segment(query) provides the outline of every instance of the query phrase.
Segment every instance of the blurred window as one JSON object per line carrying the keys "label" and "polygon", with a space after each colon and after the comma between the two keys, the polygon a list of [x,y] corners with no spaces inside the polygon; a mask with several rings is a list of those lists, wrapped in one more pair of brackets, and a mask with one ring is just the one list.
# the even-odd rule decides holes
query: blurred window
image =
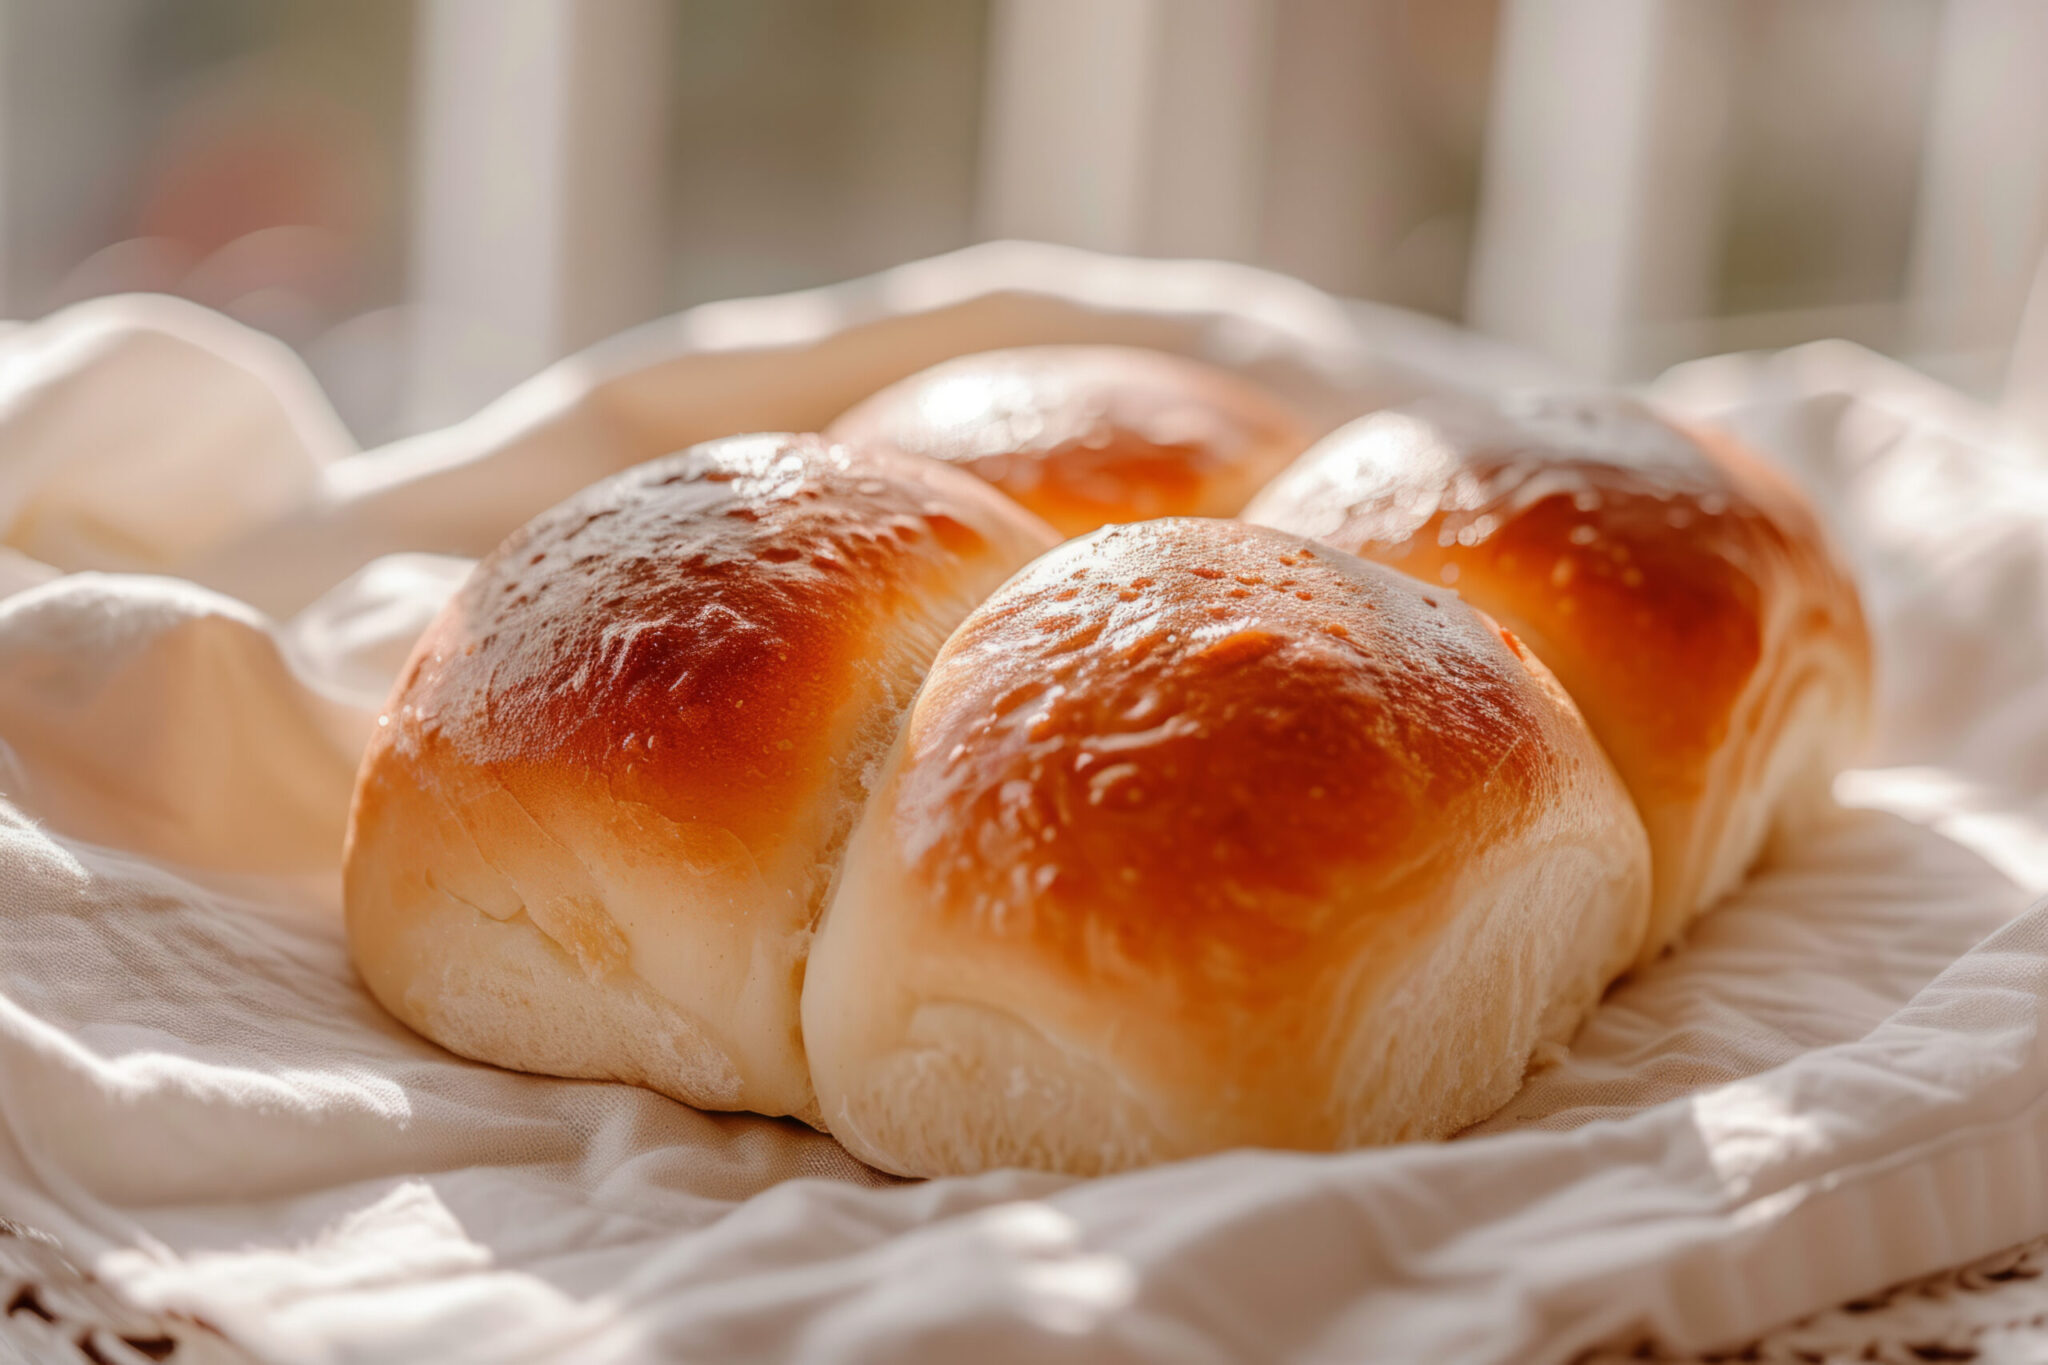
{"label": "blurred window", "polygon": [[824,284],[966,245],[973,239],[976,160],[980,137],[986,9],[970,0],[748,0],[682,0],[676,7],[668,205],[672,250],[669,305]]}
{"label": "blurred window", "polygon": [[[2034,0],[804,0],[0,0],[0,309],[17,317],[123,289],[178,292],[275,334],[300,351],[365,442],[461,416],[559,355],[634,323],[708,299],[817,285],[998,235],[1026,235],[1139,254],[1220,256],[1266,264],[1331,290],[1462,320],[1531,346],[1592,378],[1635,379],[1691,355],[1839,335],[1894,352],[1987,396],[2003,384],[2048,225],[2048,8]],[[2022,351],[2048,356],[2048,298],[2039,298]]]}

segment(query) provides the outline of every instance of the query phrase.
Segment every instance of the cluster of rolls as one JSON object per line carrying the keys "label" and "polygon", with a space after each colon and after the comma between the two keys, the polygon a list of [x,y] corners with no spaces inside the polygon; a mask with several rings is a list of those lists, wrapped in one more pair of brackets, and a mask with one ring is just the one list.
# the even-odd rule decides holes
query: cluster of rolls
{"label": "cluster of rolls", "polygon": [[1449,1135],[1503,1105],[1545,1046],[1566,1043],[1615,976],[1655,956],[1744,875],[1770,834],[1813,811],[1859,738],[1869,707],[1869,646],[1854,587],[1798,491],[1742,449],[1616,396],[1423,403],[1369,415],[1317,441],[1273,396],[1198,362],[1130,349],[1057,347],[963,357],[900,382],[814,435],[737,435],[626,471],[535,519],[484,560],[416,648],[361,767],[345,859],[352,955],[375,997],[415,1030],[462,1055],[526,1071],[636,1082],[701,1107],[800,1117],[883,1170],[933,1176],[1014,1164],[1088,1175],[1245,1145],[1316,1150]]}

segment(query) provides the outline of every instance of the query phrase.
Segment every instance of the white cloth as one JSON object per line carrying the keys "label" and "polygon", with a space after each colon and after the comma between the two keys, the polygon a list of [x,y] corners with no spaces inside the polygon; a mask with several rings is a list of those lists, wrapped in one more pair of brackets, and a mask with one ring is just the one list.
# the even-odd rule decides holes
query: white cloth
{"label": "white cloth", "polygon": [[833,289],[700,309],[568,361],[457,428],[358,455],[288,355],[217,317],[159,300],[105,301],[0,335],[0,1101],[0,1215],[37,1227],[142,1306],[195,1313],[262,1357],[303,1362],[745,1360],[1560,1361],[1619,1332],[1648,1328],[1676,1347],[1706,1348],[2047,1230],[2048,912],[2024,913],[2048,884],[2048,470],[1960,399],[1876,357],[1839,345],[1686,366],[1659,386],[1663,399],[1752,434],[1814,487],[1856,557],[1882,644],[1882,745],[1838,790],[1848,809],[1809,842],[1781,852],[1675,954],[1614,992],[1565,1059],[1477,1133],[1448,1144],[1314,1156],[1243,1152],[1088,1183],[1010,1172],[916,1185],[884,1180],[793,1123],[700,1113],[629,1087],[521,1076],[454,1059],[385,1017],[351,976],[337,914],[337,851],[355,755],[408,644],[476,555],[529,515],[602,474],[692,440],[739,429],[812,427],[878,384],[952,352],[1025,341],[1122,339],[1204,354],[1277,383],[1326,423],[1419,388],[1528,380],[1537,371],[1436,325],[1327,298],[1260,272],[999,245]]}

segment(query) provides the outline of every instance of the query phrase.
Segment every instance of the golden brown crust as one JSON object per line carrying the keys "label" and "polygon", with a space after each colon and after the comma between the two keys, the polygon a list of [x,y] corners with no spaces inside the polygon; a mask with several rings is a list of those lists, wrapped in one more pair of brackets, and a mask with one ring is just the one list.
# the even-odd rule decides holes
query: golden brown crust
{"label": "golden brown crust", "polygon": [[1172,516],[1230,516],[1239,511],[1254,492],[1306,446],[1313,434],[1277,399],[1233,374],[1187,358],[1135,348],[1107,346],[1042,346],[961,356],[907,378],[855,406],[827,428],[834,439],[878,443],[958,464],[1006,492],[1070,537],[1106,524]]}
{"label": "golden brown crust", "polygon": [[1017,519],[997,498],[977,499],[960,483],[933,488],[930,469],[885,451],[835,450],[816,437],[752,437],[707,443],[597,485],[522,527],[472,575],[412,661],[394,710],[393,748],[408,754],[446,743],[451,759],[501,768],[523,764],[600,779],[618,798],[727,827],[748,844],[780,833],[789,807],[831,761],[831,734],[812,722],[845,704],[849,678],[873,647],[873,631],[912,598],[946,592],[961,562],[999,553],[989,526]]}
{"label": "golden brown crust", "polygon": [[1869,644],[1853,584],[1830,549],[1816,517],[1790,483],[1726,441],[1705,442],[1624,397],[1516,399],[1500,406],[1437,399],[1369,416],[1324,439],[1255,500],[1246,517],[1307,535],[1451,587],[1510,626],[1551,666],[1581,706],[1643,808],[1658,854],[1659,899],[1671,929],[1727,887],[1727,869],[1710,847],[1681,848],[1723,821],[1720,806],[1743,799],[1742,783],[1714,792],[1728,760],[1768,718],[1757,709],[1774,680],[1821,658],[1838,697],[1839,742],[1820,746],[1839,763],[1868,707]]}
{"label": "golden brown crust", "polygon": [[1543,700],[1515,654],[1444,592],[1411,592],[1389,574],[1297,539],[1226,523],[1167,521],[1112,528],[1040,559],[970,617],[944,648],[915,713],[895,817],[901,837],[921,850],[912,869],[937,913],[984,923],[981,932],[1030,936],[1077,967],[1090,953],[1146,971],[1178,958],[1191,970],[1216,970],[1252,999],[1288,988],[1283,962],[1313,951],[1333,878],[1402,871],[1511,834],[1554,791],[1546,759],[1527,743]]}
{"label": "golden brown crust", "polygon": [[[1610,768],[1556,682],[1500,629],[1444,592],[1298,538],[1233,522],[1172,519],[1106,529],[1041,557],[973,612],[937,657],[849,858],[806,984],[805,1023],[826,1122],[868,1160],[922,1175],[1010,1161],[1088,1171],[1246,1142],[1317,1147],[1447,1132],[1507,1098],[1537,1037],[1566,1033],[1639,944],[1648,874],[1641,829]],[[1058,1089],[1046,1112],[988,1119],[1002,1095],[936,1093],[929,1077],[953,1068],[1000,1090],[990,1068],[1020,1066],[1013,1083]],[[1526,955],[1510,981],[1475,943]],[[1528,895],[1503,888],[1554,859],[1560,866]],[[1431,1050],[1494,1029],[1468,1056]],[[1449,1032],[1424,1022],[1457,1000]]]}
{"label": "golden brown crust", "polygon": [[[509,997],[451,1015],[445,995],[451,958],[489,956],[514,922],[551,942],[565,971],[601,995],[636,976],[727,1057],[698,1060],[697,1073],[737,1075],[730,1093],[707,1095],[679,1080],[694,1102],[792,1113],[808,1102],[796,1022],[796,992],[807,935],[863,789],[926,665],[952,625],[1010,570],[1054,539],[1049,529],[979,482],[920,458],[830,445],[816,437],[752,436],[709,443],[603,482],[527,524],[481,564],[421,641],[362,766],[345,870],[352,945],[367,982],[399,1017],[470,1054],[520,1067],[536,1045],[505,1018]],[[439,938],[403,921],[425,915],[449,927]],[[585,1040],[594,1059],[611,1050],[597,1037]],[[523,990],[524,1009],[548,992]]]}

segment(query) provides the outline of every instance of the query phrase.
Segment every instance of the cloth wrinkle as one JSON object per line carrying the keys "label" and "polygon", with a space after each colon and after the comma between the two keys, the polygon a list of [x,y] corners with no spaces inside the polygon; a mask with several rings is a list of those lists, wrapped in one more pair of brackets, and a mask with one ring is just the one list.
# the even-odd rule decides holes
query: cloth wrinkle
{"label": "cloth wrinkle", "polygon": [[349,965],[338,899],[348,756],[467,562],[573,489],[693,440],[742,429],[801,428],[950,351],[1041,340],[1143,341],[1234,365],[1291,397],[1322,426],[1424,392],[1523,385],[1541,367],[1433,322],[1338,301],[1260,270],[997,243],[806,294],[718,304],[593,347],[454,428],[355,454],[308,376],[279,346],[203,309],[106,299],[0,333],[0,860],[0,1217],[37,1227],[138,1309],[199,1316],[259,1360],[343,1362],[1014,1359],[1563,1362],[1625,1330],[1698,1351],[2017,1245],[2048,1225],[2048,704],[2048,463],[1965,397],[1846,342],[1688,363],[1651,386],[1653,401],[1746,438],[1812,492],[1858,572],[1880,650],[1877,741],[1836,789],[1842,810],[1781,846],[1673,952],[1615,984],[1585,1029],[1502,1110],[1453,1142],[1321,1155],[1245,1151],[1088,1182],[1014,1171],[918,1184],[882,1177],[800,1122],[695,1111],[633,1086],[503,1072],[444,1052],[382,1013]]}

